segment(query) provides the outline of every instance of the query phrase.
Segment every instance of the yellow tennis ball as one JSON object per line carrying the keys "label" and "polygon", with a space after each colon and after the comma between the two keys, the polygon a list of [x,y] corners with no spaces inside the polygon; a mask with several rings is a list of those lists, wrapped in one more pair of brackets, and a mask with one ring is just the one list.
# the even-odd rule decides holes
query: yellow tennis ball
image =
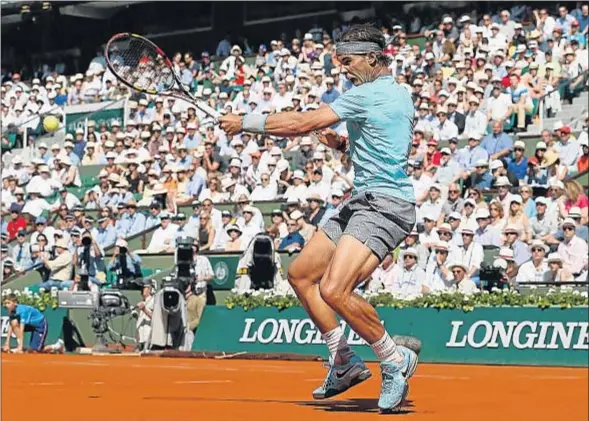
{"label": "yellow tennis ball", "polygon": [[45,117],[43,121],[43,126],[46,132],[52,132],[56,131],[59,127],[59,121],[55,116],[51,115]]}

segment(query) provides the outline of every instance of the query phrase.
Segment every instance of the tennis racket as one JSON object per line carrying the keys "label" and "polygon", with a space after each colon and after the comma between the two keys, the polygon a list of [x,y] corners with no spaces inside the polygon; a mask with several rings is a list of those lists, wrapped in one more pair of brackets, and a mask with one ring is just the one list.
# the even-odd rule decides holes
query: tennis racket
{"label": "tennis racket", "polygon": [[214,125],[221,114],[205,103],[194,97],[182,83],[171,62],[163,50],[151,41],[139,35],[130,33],[120,33],[111,37],[105,48],[105,57],[107,65],[110,70],[120,82],[135,90],[146,94],[173,97],[190,102],[200,110],[214,119]]}

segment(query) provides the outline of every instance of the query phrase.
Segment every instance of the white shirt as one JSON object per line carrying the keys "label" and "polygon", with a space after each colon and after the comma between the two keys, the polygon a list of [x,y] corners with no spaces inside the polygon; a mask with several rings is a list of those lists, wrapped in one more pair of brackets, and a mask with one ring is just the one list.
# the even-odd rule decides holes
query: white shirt
{"label": "white shirt", "polygon": [[29,191],[36,188],[40,193],[44,197],[52,196],[56,190],[60,189],[62,186],[61,182],[52,178],[43,179],[41,175],[35,175],[29,182],[27,186],[27,191]]}
{"label": "white shirt", "polygon": [[458,255],[461,262],[467,267],[469,271],[473,267],[479,270],[484,258],[483,246],[473,241],[467,249],[464,248],[464,245],[460,246],[458,250]]}
{"label": "white shirt", "polygon": [[305,203],[308,196],[308,190],[307,186],[303,183],[302,183],[297,186],[292,185],[288,187],[284,195],[287,202],[291,202],[297,201]]}
{"label": "white shirt", "polygon": [[542,261],[539,267],[535,266],[533,261],[531,260],[526,262],[520,266],[517,274],[516,281],[518,284],[524,282],[542,282],[544,278],[544,274],[549,270],[548,265],[545,260]]}
{"label": "white shirt", "polygon": [[21,212],[22,213],[28,213],[35,217],[35,218],[40,216],[44,210],[50,210],[51,206],[46,200],[41,198],[38,198],[33,200],[28,199],[25,204]]}
{"label": "white shirt", "polygon": [[259,185],[255,187],[251,194],[250,200],[254,201],[268,201],[276,199],[277,193],[277,187],[276,182],[270,181],[267,186]]}
{"label": "white shirt", "polygon": [[453,277],[451,271],[448,271],[448,277],[445,277],[442,272],[438,265],[436,260],[430,260],[427,265],[426,272],[425,285],[429,288],[431,292],[440,291],[445,291],[451,288],[453,284]]}
{"label": "white shirt", "polygon": [[396,279],[394,283],[392,292],[406,298],[410,298],[422,295],[422,286],[424,285],[426,276],[424,270],[420,268],[415,264],[409,271],[403,267],[397,266],[397,270]]}
{"label": "white shirt", "polygon": [[439,140],[444,140],[446,141],[450,139],[458,136],[458,128],[454,122],[447,120],[440,124],[434,128],[434,134],[438,135]]}
{"label": "white shirt", "polygon": [[411,180],[413,185],[415,197],[418,198],[428,191],[433,183],[432,179],[429,175],[422,174],[419,180],[412,176]]}
{"label": "white shirt", "polygon": [[501,94],[496,98],[492,96],[487,99],[487,103],[486,110],[490,111],[491,119],[494,120],[502,120],[505,116],[508,110],[512,105],[512,101],[510,96],[506,94]]}
{"label": "white shirt", "polygon": [[[50,226],[46,226],[42,233],[44,234],[47,239],[47,245],[52,247],[55,243],[55,239],[54,236],[55,232],[55,228],[54,228]],[[36,231],[31,235],[30,242],[31,245],[39,243],[38,242],[38,236],[41,234],[37,231]]]}
{"label": "white shirt", "polygon": [[257,222],[252,218],[248,224],[244,222],[241,227],[242,233],[241,238],[241,242],[245,249],[250,242],[258,233],[262,232],[262,230]]}
{"label": "white shirt", "polygon": [[178,226],[174,224],[170,223],[165,230],[161,225],[155,230],[147,250],[151,252],[156,252],[160,251],[169,247],[173,247],[175,234],[178,228]]}
{"label": "white shirt", "polygon": [[417,222],[422,222],[424,217],[425,216],[433,218],[438,219],[441,213],[444,202],[440,196],[436,202],[433,202],[429,199],[423,202],[417,213]]}
{"label": "white shirt", "polygon": [[385,270],[381,263],[374,271],[371,276],[371,280],[369,285],[368,290],[374,292],[387,291],[389,292],[393,290],[393,286],[397,279],[399,272],[398,268],[396,264],[392,264]]}
{"label": "white shirt", "polygon": [[479,290],[475,283],[469,278],[465,278],[457,284],[454,284],[453,289],[453,290],[461,292],[462,294],[469,295],[479,292]]}
{"label": "white shirt", "polygon": [[330,191],[331,188],[330,185],[323,182],[318,182],[320,183],[311,182],[307,190],[308,197],[314,194],[318,194],[324,201],[327,201]]}
{"label": "white shirt", "polygon": [[469,112],[466,113],[465,121],[465,125],[464,132],[470,134],[474,133],[484,136],[487,126],[487,119],[485,114],[479,110],[478,110],[473,113]]}

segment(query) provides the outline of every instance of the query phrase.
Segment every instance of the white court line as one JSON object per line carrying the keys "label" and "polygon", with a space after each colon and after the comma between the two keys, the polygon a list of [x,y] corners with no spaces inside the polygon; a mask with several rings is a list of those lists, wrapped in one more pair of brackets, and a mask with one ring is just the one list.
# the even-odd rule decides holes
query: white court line
{"label": "white court line", "polygon": [[230,380],[197,380],[193,381],[175,381],[174,384],[206,384],[225,383],[232,383],[232,381]]}
{"label": "white court line", "polygon": [[430,375],[422,374],[424,375],[416,374],[412,377],[419,378],[439,379],[444,380],[469,380],[472,378],[468,377],[456,376],[434,375]]}
{"label": "white court line", "polygon": [[554,375],[556,376],[544,375],[518,375],[513,377],[524,378],[532,379],[549,380],[571,380],[582,379],[586,379],[586,377],[576,376],[560,376]]}
{"label": "white court line", "polygon": [[45,383],[41,382],[43,383],[29,383],[30,386],[58,386],[63,385],[65,384],[61,382],[51,383]]}

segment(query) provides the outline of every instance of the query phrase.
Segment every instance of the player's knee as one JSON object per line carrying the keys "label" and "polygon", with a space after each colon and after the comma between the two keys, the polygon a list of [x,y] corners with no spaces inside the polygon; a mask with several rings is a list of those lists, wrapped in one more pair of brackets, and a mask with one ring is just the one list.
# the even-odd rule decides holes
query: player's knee
{"label": "player's knee", "polygon": [[14,319],[10,321],[10,326],[14,329],[19,327],[19,323],[18,320]]}
{"label": "player's knee", "polygon": [[310,282],[306,279],[307,277],[303,269],[300,264],[294,262],[293,264],[289,265],[287,274],[287,278],[290,285],[295,289],[302,288]]}
{"label": "player's knee", "polygon": [[328,279],[320,283],[319,289],[321,297],[330,307],[334,309],[340,307],[344,302],[346,298],[346,294],[344,290],[339,283],[335,282],[330,282]]}

